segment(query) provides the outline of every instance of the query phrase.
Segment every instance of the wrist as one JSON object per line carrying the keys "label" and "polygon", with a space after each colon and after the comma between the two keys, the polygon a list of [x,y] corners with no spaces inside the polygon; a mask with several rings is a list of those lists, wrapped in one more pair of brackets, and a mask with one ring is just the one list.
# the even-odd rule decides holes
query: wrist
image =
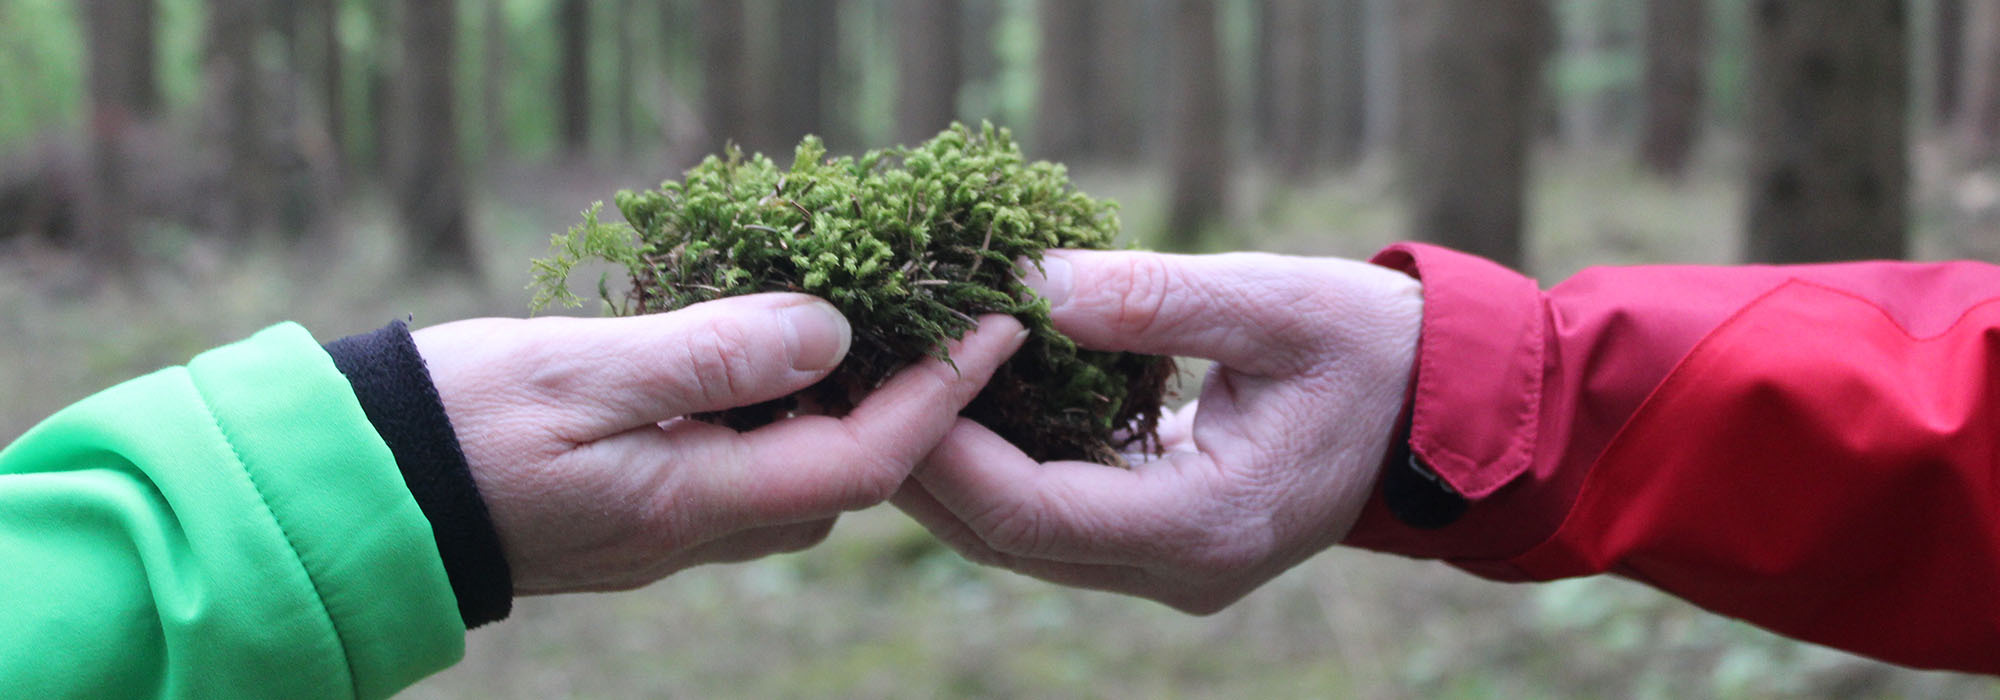
{"label": "wrist", "polygon": [[457,597],[461,616],[468,629],[505,618],[511,609],[512,577],[491,517],[470,472],[456,434],[411,335],[403,322],[397,321],[373,332],[350,336],[329,343],[324,347],[341,373],[347,377],[369,421],[393,454],[406,486],[428,520],[448,578]]}

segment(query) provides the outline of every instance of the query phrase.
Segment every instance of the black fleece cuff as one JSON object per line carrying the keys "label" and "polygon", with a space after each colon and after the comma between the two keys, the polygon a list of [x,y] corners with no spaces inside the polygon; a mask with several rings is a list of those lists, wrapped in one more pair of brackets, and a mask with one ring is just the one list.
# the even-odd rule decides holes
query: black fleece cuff
{"label": "black fleece cuff", "polygon": [[393,454],[405,482],[431,526],[447,577],[454,591],[463,621],[468,629],[505,618],[511,610],[512,576],[489,514],[426,367],[404,322],[396,321],[376,331],[346,337],[324,345],[336,366],[349,380],[364,412]]}

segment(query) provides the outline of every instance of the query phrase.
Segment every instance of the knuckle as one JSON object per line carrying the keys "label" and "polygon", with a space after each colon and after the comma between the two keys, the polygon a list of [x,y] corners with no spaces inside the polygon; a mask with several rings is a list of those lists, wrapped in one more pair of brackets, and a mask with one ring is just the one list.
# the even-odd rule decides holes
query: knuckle
{"label": "knuckle", "polygon": [[572,348],[567,353],[555,343],[525,343],[509,349],[525,370],[521,384],[529,394],[539,400],[551,403],[561,403],[576,392],[589,372],[588,364],[577,362]]}
{"label": "knuckle", "polygon": [[982,537],[989,546],[998,553],[1019,556],[1035,556],[1046,544],[1046,529],[1040,518],[1022,502],[1005,502],[993,506],[968,521],[975,531],[982,533]]}
{"label": "knuckle", "polygon": [[683,348],[687,368],[686,379],[692,383],[690,390],[707,404],[718,405],[735,401],[755,384],[757,369],[752,353],[752,340],[747,330],[735,320],[720,319],[685,337]]}
{"label": "knuckle", "polygon": [[895,456],[880,454],[877,450],[866,447],[875,444],[849,423],[828,418],[820,418],[839,428],[844,434],[841,444],[854,446],[847,449],[847,460],[852,468],[847,471],[855,475],[846,499],[842,506],[843,510],[857,510],[873,506],[888,500],[902,486],[914,464]]}
{"label": "knuckle", "polygon": [[1163,318],[1175,284],[1173,273],[1162,256],[1147,254],[1125,255],[1114,275],[1115,283],[1112,287],[1118,296],[1111,320],[1112,331],[1124,335],[1143,335],[1154,331]]}
{"label": "knuckle", "polygon": [[848,510],[855,510],[872,506],[888,500],[901,486],[908,471],[882,461],[864,465],[857,480],[852,504]]}

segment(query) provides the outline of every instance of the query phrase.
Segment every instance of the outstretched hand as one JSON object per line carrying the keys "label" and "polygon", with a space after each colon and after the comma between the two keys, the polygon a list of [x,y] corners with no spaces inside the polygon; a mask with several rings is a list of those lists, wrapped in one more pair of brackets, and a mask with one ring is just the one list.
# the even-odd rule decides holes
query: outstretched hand
{"label": "outstretched hand", "polygon": [[1376,479],[1409,385],[1422,310],[1421,285],[1401,272],[1353,261],[1250,254],[1183,256],[1135,252],[1051,251],[1042,274],[1026,280],[1050,300],[1056,327],[1088,348],[1200,357],[1215,361],[1198,400],[1162,420],[1165,456],[1122,469],[1082,462],[1036,463],[990,430],[962,418],[894,496],[894,503],[969,558],[1060,583],[1140,595],[1197,614],[1217,611],[1309,556],[1342,539],[1352,527]]}
{"label": "outstretched hand", "polygon": [[984,317],[978,330],[950,348],[954,364],[925,359],[891,378],[843,417],[796,416],[744,433],[682,417],[750,404],[794,393],[821,379],[844,358],[852,338],[848,323],[826,302],[799,294],[765,294],[723,299],[660,315],[611,319],[475,319],[426,328],[414,334],[498,532],[520,594],[638,587],[675,571],[702,563],[736,561],[806,547],[824,538],[840,513],[874,505],[887,498],[952,425],[955,416],[1024,337],[1018,322],[1006,316]]}

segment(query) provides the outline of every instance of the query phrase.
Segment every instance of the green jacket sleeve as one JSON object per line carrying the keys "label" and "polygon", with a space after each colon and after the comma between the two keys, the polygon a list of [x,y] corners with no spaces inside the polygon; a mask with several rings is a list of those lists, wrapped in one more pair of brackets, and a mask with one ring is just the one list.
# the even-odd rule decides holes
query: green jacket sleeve
{"label": "green jacket sleeve", "polygon": [[285,323],[175,367],[124,383],[68,407],[0,451],[0,697],[384,697],[460,659],[465,633],[427,521],[405,487],[391,453],[366,419],[348,383],[303,327]]}

